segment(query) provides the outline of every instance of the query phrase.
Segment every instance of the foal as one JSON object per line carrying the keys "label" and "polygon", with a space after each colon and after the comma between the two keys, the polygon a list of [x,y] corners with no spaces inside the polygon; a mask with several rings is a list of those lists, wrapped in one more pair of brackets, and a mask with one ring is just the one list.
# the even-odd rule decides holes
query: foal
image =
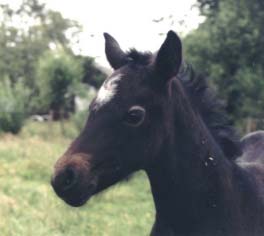
{"label": "foal", "polygon": [[[149,177],[156,209],[156,219],[151,234],[153,236],[196,235],[211,236],[219,235],[226,236],[257,236],[264,235],[264,208],[263,183],[257,180],[258,176],[263,174],[263,168],[256,176],[254,170],[237,164],[235,160],[241,153],[239,142],[223,111],[221,104],[208,87],[205,79],[196,75],[190,66],[186,66],[182,59],[182,47],[180,39],[174,32],[170,31],[161,47],[156,54],[146,53],[140,53],[133,49],[127,53],[123,52],[115,39],[110,34],[105,34],[106,44],[106,57],[115,71],[104,83],[89,108],[90,113],[85,128],[56,164],[52,185],[59,197],[72,206],[81,206],[92,196],[123,179],[133,172],[144,169]],[[257,165],[263,167],[263,161]]]}

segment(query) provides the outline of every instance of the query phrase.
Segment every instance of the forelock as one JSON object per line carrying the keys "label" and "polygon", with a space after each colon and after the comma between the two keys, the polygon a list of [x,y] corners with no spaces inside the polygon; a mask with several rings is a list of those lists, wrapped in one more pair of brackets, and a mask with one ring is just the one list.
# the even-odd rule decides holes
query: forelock
{"label": "forelock", "polygon": [[150,64],[151,62],[152,57],[152,53],[150,52],[140,52],[135,49],[131,49],[127,54],[127,56],[131,61],[133,63],[139,65],[146,66]]}

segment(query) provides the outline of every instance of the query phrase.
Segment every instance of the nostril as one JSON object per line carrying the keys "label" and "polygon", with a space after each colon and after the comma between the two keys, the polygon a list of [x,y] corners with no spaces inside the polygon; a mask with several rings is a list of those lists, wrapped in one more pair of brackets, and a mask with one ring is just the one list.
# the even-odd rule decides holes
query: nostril
{"label": "nostril", "polygon": [[64,170],[56,175],[51,182],[52,185],[55,191],[59,194],[59,193],[63,194],[66,191],[71,189],[76,185],[78,177],[76,172],[75,170],[71,168],[68,168]]}
{"label": "nostril", "polygon": [[68,188],[66,189],[73,187],[71,186],[75,185],[76,181],[77,177],[76,179],[76,174],[74,170],[72,169],[67,169],[65,172],[65,177],[64,184],[65,188]]}

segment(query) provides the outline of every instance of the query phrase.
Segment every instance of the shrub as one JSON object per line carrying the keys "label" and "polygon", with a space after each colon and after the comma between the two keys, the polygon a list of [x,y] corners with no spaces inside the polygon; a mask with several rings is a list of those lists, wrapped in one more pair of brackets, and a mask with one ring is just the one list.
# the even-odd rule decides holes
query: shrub
{"label": "shrub", "polygon": [[51,110],[57,112],[62,112],[68,111],[72,109],[72,104],[74,97],[78,94],[81,89],[81,85],[82,69],[78,60],[75,60],[73,56],[63,51],[56,52],[48,52],[43,55],[39,62],[37,66],[37,85],[39,92],[38,96],[35,102],[36,110],[40,109],[41,110],[47,111]]}
{"label": "shrub", "polygon": [[19,132],[21,129],[27,116],[27,107],[26,107],[28,100],[29,92],[22,83],[18,82],[16,84],[12,85],[8,79],[4,78],[4,79],[0,80],[0,132],[10,132],[15,134]]}

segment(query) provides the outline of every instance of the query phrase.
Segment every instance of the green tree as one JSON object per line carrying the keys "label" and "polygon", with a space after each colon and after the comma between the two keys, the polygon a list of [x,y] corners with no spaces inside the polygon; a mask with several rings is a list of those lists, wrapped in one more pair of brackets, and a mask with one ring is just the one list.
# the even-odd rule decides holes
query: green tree
{"label": "green tree", "polygon": [[82,67],[75,59],[72,55],[62,50],[55,52],[48,52],[43,55],[39,61],[37,68],[37,84],[39,95],[34,102],[37,111],[38,107],[43,108],[47,111],[53,111],[55,118],[60,118],[61,115],[64,116],[66,112],[72,110],[74,105],[73,100],[74,96],[80,93],[81,89]]}
{"label": "green tree", "polygon": [[219,3],[221,1],[217,0],[197,0],[197,4],[200,10],[201,14],[206,16],[208,17],[212,16],[218,11]]}
{"label": "green tree", "polygon": [[92,86],[97,89],[99,88],[107,76],[107,74],[105,73],[99,68],[95,65],[94,58],[93,58],[86,56],[78,56],[76,57],[80,62],[80,63],[82,66],[84,74],[83,75],[82,82],[91,86]]}
{"label": "green tree", "polygon": [[227,110],[233,117],[238,122],[248,117],[252,117],[258,119],[263,119],[264,113],[264,96],[263,92],[264,86],[263,80],[264,74],[264,27],[264,2],[257,0],[243,0],[199,1],[200,5],[201,12],[207,17],[204,23],[202,23],[198,29],[190,33],[185,39],[186,50],[187,58],[204,74],[209,76],[219,91],[219,93],[227,102]]}
{"label": "green tree", "polygon": [[26,104],[27,104],[29,97],[29,90],[20,82],[19,82],[12,86],[9,79],[7,77],[3,77],[0,81],[0,132],[10,132],[15,134],[19,132],[21,129],[27,116],[27,108]]}
{"label": "green tree", "polygon": [[[36,63],[45,51],[50,50],[50,48],[61,48],[71,54],[71,44],[74,38],[76,38],[81,28],[77,22],[65,18],[58,12],[47,9],[45,5],[37,0],[23,0],[21,4],[18,8],[14,9],[7,5],[0,5],[0,74],[9,76],[8,77],[13,85],[20,80],[30,89],[32,99],[38,96],[38,91],[36,79]],[[36,112],[32,107],[31,113]]]}

